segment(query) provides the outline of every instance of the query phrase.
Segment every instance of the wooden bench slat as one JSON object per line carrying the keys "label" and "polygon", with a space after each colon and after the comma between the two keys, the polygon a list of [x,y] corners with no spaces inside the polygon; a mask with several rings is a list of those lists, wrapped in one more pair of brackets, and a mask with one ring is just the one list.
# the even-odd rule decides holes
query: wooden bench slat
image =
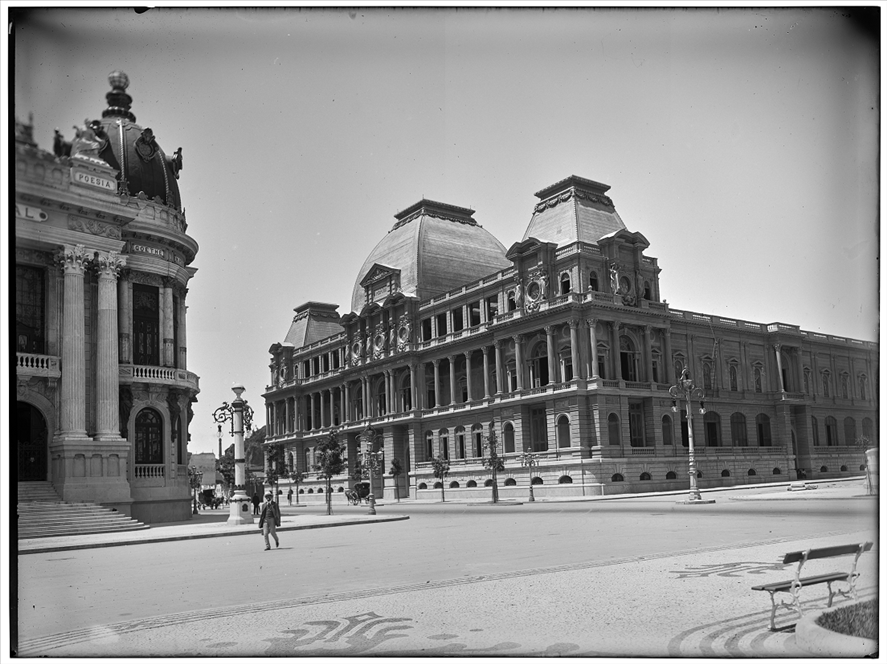
{"label": "wooden bench slat", "polygon": [[[807,560],[819,559],[846,555],[855,554],[861,550],[863,552],[868,551],[873,547],[873,542],[865,542],[864,544],[842,545],[814,549],[810,549],[807,555]],[[783,560],[783,564],[789,564],[798,562],[804,558],[805,551],[796,551],[786,554]]]}
{"label": "wooden bench slat", "polygon": [[[840,572],[807,577],[803,578],[799,580],[801,586],[805,586],[839,580],[845,580],[849,578],[849,573],[844,572]],[[775,582],[752,587],[753,590],[761,590],[777,592],[785,591],[789,591],[794,583],[794,580],[786,580],[788,581]]]}

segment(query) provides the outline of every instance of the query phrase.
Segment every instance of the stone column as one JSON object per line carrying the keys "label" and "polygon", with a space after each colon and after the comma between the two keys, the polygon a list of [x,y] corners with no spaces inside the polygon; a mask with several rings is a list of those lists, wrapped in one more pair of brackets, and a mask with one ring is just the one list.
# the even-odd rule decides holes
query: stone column
{"label": "stone column", "polygon": [[622,380],[620,362],[620,345],[619,341],[620,331],[620,323],[614,320],[611,324],[611,368],[613,372],[614,379],[618,380]]}
{"label": "stone column", "polygon": [[435,408],[440,407],[440,373],[439,368],[440,358],[432,360],[434,368],[434,384]]}
{"label": "stone column", "polygon": [[482,347],[483,357],[484,385],[484,399],[490,399],[490,378],[489,355],[489,346],[485,345]]}
{"label": "stone column", "polygon": [[384,372],[384,378],[386,402],[386,409],[388,414],[395,413],[396,409],[394,401],[394,394],[392,377],[392,373],[390,369],[386,369]]}
{"label": "stone column", "polygon": [[514,335],[513,337],[515,345],[515,357],[517,386],[517,390],[519,391],[523,390],[523,373],[522,342],[523,335]]}
{"label": "stone column", "polygon": [[503,373],[502,350],[502,340],[495,340],[494,343],[496,372],[496,394],[501,394],[503,391]]}
{"label": "stone column", "polygon": [[132,360],[132,283],[129,278],[129,271],[123,268],[119,277],[117,293],[118,301],[117,313],[118,317],[119,349],[118,359],[120,364],[131,364]]}
{"label": "stone column", "polygon": [[571,359],[573,367],[573,379],[584,379],[585,375],[584,368],[581,362],[580,355],[580,345],[578,331],[579,320],[575,319],[570,319],[569,323],[570,327],[571,343]]}
{"label": "stone column", "polygon": [[176,350],[178,356],[176,366],[183,370],[187,370],[187,334],[186,319],[187,307],[185,303],[185,299],[188,292],[188,288],[182,288],[182,293],[179,299],[178,326],[178,342],[179,346]]}
{"label": "stone column", "polygon": [[287,398],[285,401],[285,423],[286,433],[292,433],[293,428],[291,424],[293,415],[292,398]]}
{"label": "stone column", "polygon": [[319,396],[319,411],[320,409],[319,418],[319,428],[323,428],[326,424],[326,412],[325,403],[324,390],[320,390],[318,394]]}
{"label": "stone column", "polygon": [[471,366],[471,351],[466,351],[464,354],[465,357],[466,367],[467,403],[472,400],[472,389]]}
{"label": "stone column", "polygon": [[664,328],[662,331],[665,349],[664,372],[667,384],[673,384],[677,381],[674,376],[674,370],[671,343],[671,332],[670,328]]}
{"label": "stone column", "polygon": [[598,366],[598,354],[596,332],[596,326],[597,320],[593,318],[586,320],[589,330],[590,358],[591,356],[590,365],[591,363],[590,372],[591,379],[599,379]]}
{"label": "stone column", "polygon": [[173,279],[165,277],[161,280],[163,284],[160,290],[161,301],[162,319],[163,352],[161,360],[162,366],[169,367],[174,367],[174,337],[173,314],[173,294],[172,287],[175,283]]}
{"label": "stone column", "polygon": [[344,387],[344,401],[342,419],[343,424],[352,421],[351,406],[350,386],[349,382],[345,382]]}
{"label": "stone column", "polygon": [[781,349],[781,344],[774,344],[773,349],[775,353],[777,365],[778,383],[780,392],[783,393],[785,392],[785,385],[783,380],[782,365],[780,349]]}
{"label": "stone column", "polygon": [[316,409],[315,408],[315,398],[313,392],[308,395],[309,404],[310,430],[317,429],[317,419],[315,416]]}
{"label": "stone column", "polygon": [[449,374],[450,378],[449,382],[450,392],[450,406],[456,405],[456,370],[455,355],[449,355],[447,359],[449,363]]}
{"label": "stone column", "polygon": [[553,384],[558,382],[557,368],[558,364],[556,355],[554,339],[554,327],[551,325],[546,325],[544,328],[546,335],[547,347],[548,379],[548,384]]}
{"label": "stone column", "polygon": [[84,271],[92,260],[83,245],[66,245],[58,257],[64,272],[63,332],[62,338],[60,408],[60,432],[67,438],[86,438],[85,408],[86,378],[85,370]]}
{"label": "stone column", "polygon": [[410,373],[410,390],[411,406],[410,410],[414,410],[419,407],[417,389],[417,375],[416,373],[417,369],[415,364],[411,363],[409,367]]}
{"label": "stone column", "polygon": [[647,382],[653,382],[652,346],[651,333],[652,329],[650,325],[645,325],[644,330],[645,356],[646,372],[646,378]]}
{"label": "stone column", "polygon": [[96,349],[96,429],[95,440],[120,439],[119,410],[119,386],[117,312],[117,278],[119,271],[126,263],[126,259],[115,252],[102,252],[97,256],[96,265],[98,276],[98,291]]}

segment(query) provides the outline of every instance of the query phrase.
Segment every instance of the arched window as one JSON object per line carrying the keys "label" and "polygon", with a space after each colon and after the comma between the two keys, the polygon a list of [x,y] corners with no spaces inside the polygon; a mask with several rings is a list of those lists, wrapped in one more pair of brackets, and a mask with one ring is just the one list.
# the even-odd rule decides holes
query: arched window
{"label": "arched window", "polygon": [[751,468],[753,469],[749,469],[747,473],[748,476],[756,476],[756,472],[755,469]]}
{"label": "arched window", "polygon": [[844,421],[844,437],[845,445],[850,446],[855,444],[856,440],[856,423],[854,418],[847,416]]}
{"label": "arched window", "polygon": [[569,418],[565,415],[560,415],[557,421],[557,444],[559,448],[568,448],[571,446],[570,433],[570,425]]}
{"label": "arched window", "polygon": [[859,376],[859,395],[862,400],[867,400],[867,376],[863,374]]}
{"label": "arched window", "polygon": [[845,465],[843,465],[840,467],[840,471],[842,472],[846,472],[848,469],[849,468]]}
{"label": "arched window", "polygon": [[510,477],[505,479],[504,484],[506,486],[515,486],[516,484],[516,480]]}
{"label": "arched window", "polygon": [[646,472],[642,472],[639,478],[642,481],[650,481],[651,477],[650,473]]}
{"label": "arched window", "polygon": [[738,369],[736,363],[731,363],[729,366],[730,391],[738,391]]}
{"label": "arched window", "polygon": [[589,277],[589,286],[591,291],[599,291],[599,285],[598,276],[596,272],[592,271]]}
{"label": "arched window", "polygon": [[598,363],[597,370],[598,376],[602,379],[607,379],[608,375],[607,368],[609,364],[609,348],[606,344],[600,343],[597,345],[598,355]]}
{"label": "arched window", "polygon": [[781,475],[781,469],[777,467],[776,467],[772,470],[772,474],[775,475]]}
{"label": "arched window", "polygon": [[516,298],[514,289],[507,292],[507,311],[513,311],[517,309]]}
{"label": "arched window", "polygon": [[536,476],[534,476],[531,481],[532,486],[533,485],[542,485],[544,480],[540,477]]}
{"label": "arched window", "polygon": [[677,474],[673,471],[668,471],[666,474],[666,480],[673,480],[677,479]]}
{"label": "arched window", "polygon": [[723,469],[721,473],[721,477],[730,477],[730,471],[726,469]]}
{"label": "arched window", "polygon": [[763,371],[761,365],[755,365],[753,370],[754,380],[754,391],[757,393],[762,393],[763,389]]}
{"label": "arched window", "polygon": [[653,299],[651,286],[649,281],[644,281],[643,288],[644,288],[643,299],[647,300],[651,300]]}
{"label": "arched window", "polygon": [[829,384],[830,382],[830,373],[826,371],[822,373],[821,377],[823,396],[829,398],[830,396]]}
{"label": "arched window", "polygon": [[748,445],[746,419],[744,415],[740,412],[736,412],[731,415],[731,442],[734,447],[744,447]]}
{"label": "arched window", "polygon": [[624,478],[622,474],[616,473],[611,477],[611,481],[614,482],[623,482]]}
{"label": "arched window", "polygon": [[572,478],[568,475],[563,475],[565,476],[561,476],[558,480],[558,484],[572,484],[573,482]]}
{"label": "arched window", "polygon": [[401,381],[401,399],[403,407],[403,411],[409,411],[413,409],[412,400],[412,393],[409,373],[407,372]]}
{"label": "arched window", "polygon": [[662,356],[659,350],[653,349],[651,355],[652,381],[656,383],[665,382],[661,372],[662,362]]}
{"label": "arched window", "polygon": [[720,444],[721,435],[720,416],[717,412],[707,411],[703,416],[705,431],[705,445],[708,447],[718,447]]}
{"label": "arched window", "polygon": [[675,376],[680,376],[683,370],[684,366],[684,360],[683,355],[679,354],[674,357],[674,362]]}
{"label": "arched window", "polygon": [[569,273],[561,273],[560,279],[561,295],[567,295],[571,290],[571,282]]}
{"label": "arched window", "polygon": [[621,376],[623,380],[630,381],[637,381],[638,371],[638,353],[632,340],[628,335],[620,335],[620,358]]}
{"label": "arched window", "polygon": [[820,442],[819,437],[818,421],[815,416],[811,416],[811,423],[812,441],[814,446],[819,446]]}
{"label": "arched window", "polygon": [[484,482],[484,486],[486,487],[490,487],[494,484],[493,483],[492,479],[488,479]]}
{"label": "arched window", "polygon": [[438,481],[434,483],[433,488],[436,489],[441,489],[443,485],[442,486],[442,482]]}
{"label": "arched window", "polygon": [[461,487],[458,481],[453,481],[449,483],[449,488],[454,489]]}
{"label": "arched window", "polygon": [[805,368],[803,371],[804,393],[810,394],[810,377],[811,373],[809,368]]}
{"label": "arched window", "polygon": [[849,377],[847,373],[842,373],[840,378],[841,380],[841,394],[843,399],[849,399]]}
{"label": "arched window", "polygon": [[862,433],[864,440],[865,447],[871,447],[875,444],[873,422],[871,419],[867,417],[863,419],[862,426]]}
{"label": "arched window", "polygon": [[504,447],[504,453],[513,453],[515,450],[515,444],[514,427],[511,422],[506,422],[503,427]]}
{"label": "arched window", "polygon": [[551,379],[548,369],[547,341],[541,341],[533,346],[529,356],[529,378],[531,387],[540,387],[548,384]]}
{"label": "arched window", "polygon": [[828,467],[824,465],[820,467],[820,472],[823,473],[827,473],[828,471]]}
{"label": "arched window", "polygon": [[668,415],[663,415],[662,420],[662,433],[663,445],[672,446],[673,444],[673,426],[671,417]]}
{"label": "arched window", "polygon": [[833,416],[828,416],[825,421],[826,433],[826,446],[838,446],[839,444],[837,421]]}
{"label": "arched window", "polygon": [[770,426],[770,421],[768,415],[761,413],[756,418],[757,438],[759,447],[772,446]]}
{"label": "arched window", "polygon": [[610,413],[608,416],[608,437],[610,445],[621,445],[620,430],[620,423],[618,415],[615,413]]}
{"label": "arched window", "polygon": [[466,484],[467,487],[470,488],[474,488],[478,485],[477,484],[475,480],[469,480]]}
{"label": "arched window", "polygon": [[445,459],[449,459],[449,448],[448,429],[441,429],[439,432],[439,443],[440,455]]}
{"label": "arched window", "polygon": [[707,390],[711,390],[713,385],[713,363],[707,359],[703,361],[702,369],[703,373],[703,388]]}
{"label": "arched window", "polygon": [[151,408],[145,408],[138,413],[135,420],[135,465],[163,464],[163,430],[162,419],[159,413]]}

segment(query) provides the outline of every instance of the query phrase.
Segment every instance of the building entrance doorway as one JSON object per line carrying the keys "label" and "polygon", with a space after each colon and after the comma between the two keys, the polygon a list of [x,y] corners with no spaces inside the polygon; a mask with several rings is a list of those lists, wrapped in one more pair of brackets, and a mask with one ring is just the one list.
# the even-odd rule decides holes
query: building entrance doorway
{"label": "building entrance doorway", "polygon": [[18,481],[46,481],[48,452],[47,429],[46,421],[40,411],[30,404],[23,402],[17,402],[16,421],[16,435],[18,459]]}

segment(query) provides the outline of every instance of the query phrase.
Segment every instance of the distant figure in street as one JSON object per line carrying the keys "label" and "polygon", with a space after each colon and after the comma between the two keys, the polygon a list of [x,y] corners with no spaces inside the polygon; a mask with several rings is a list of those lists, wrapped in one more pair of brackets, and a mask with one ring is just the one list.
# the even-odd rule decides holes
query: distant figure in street
{"label": "distant figure in street", "polygon": [[251,498],[251,501],[253,505],[253,515],[259,515],[259,507],[261,502],[258,494],[254,493]]}
{"label": "distant figure in street", "polygon": [[291,487],[288,491],[287,496],[289,506],[292,506],[292,503],[293,491]]}
{"label": "distant figure in street", "polygon": [[279,547],[279,539],[276,532],[276,528],[281,525],[279,507],[272,499],[272,495],[270,492],[265,495],[265,501],[262,505],[261,513],[259,521],[259,528],[262,529],[265,545],[265,551],[270,550],[270,546],[269,535],[274,537],[275,543],[275,547]]}

